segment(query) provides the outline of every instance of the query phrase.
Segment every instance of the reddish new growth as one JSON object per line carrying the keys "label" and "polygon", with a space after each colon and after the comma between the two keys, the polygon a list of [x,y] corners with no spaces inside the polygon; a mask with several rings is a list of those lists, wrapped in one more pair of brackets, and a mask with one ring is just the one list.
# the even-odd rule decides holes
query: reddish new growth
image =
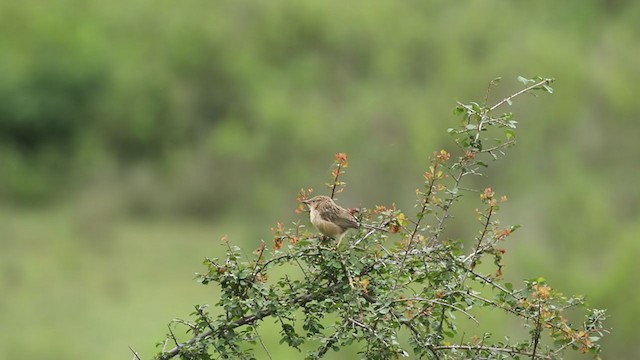
{"label": "reddish new growth", "polygon": [[277,222],[277,224],[276,228],[271,228],[271,230],[274,235],[274,250],[278,250],[282,248],[284,241],[284,234],[285,230],[283,225],[281,222]]}
{"label": "reddish new growth", "polygon": [[304,189],[302,187],[296,197],[296,202],[298,203],[297,207],[295,211],[296,213],[300,213],[305,212],[306,208],[303,202],[309,199],[314,190],[313,191],[313,188]]}
{"label": "reddish new growth", "polygon": [[485,199],[489,200],[493,198],[495,194],[492,190],[492,188],[491,187],[487,187],[481,195],[480,194],[481,199],[485,200]]}
{"label": "reddish new growth", "polygon": [[338,153],[335,155],[335,159],[336,163],[341,164],[342,167],[348,167],[348,155],[345,153]]}
{"label": "reddish new growth", "polygon": [[[481,200],[485,201],[492,207],[494,207],[498,202],[495,198],[495,192],[493,191],[491,187],[487,187],[480,195]],[[506,201],[506,198],[501,199],[505,201]]]}
{"label": "reddish new growth", "polygon": [[333,198],[335,194],[343,191],[345,183],[338,180],[340,175],[345,172],[341,170],[348,167],[348,155],[345,153],[337,153],[334,158],[335,158],[331,174],[333,178],[333,182],[326,185],[331,189],[331,198]]}
{"label": "reddish new growth", "polygon": [[533,297],[536,298],[545,300],[548,299],[551,294],[551,288],[548,286],[543,284],[543,285],[536,284],[535,286],[534,284],[534,290]]}
{"label": "reddish new growth", "polygon": [[300,241],[300,237],[297,232],[293,233],[290,229],[285,229],[284,225],[280,222],[278,222],[276,228],[271,228],[271,230],[274,235],[274,245],[273,250],[280,250],[284,244],[285,240],[288,240],[291,245],[295,245]]}
{"label": "reddish new growth", "polygon": [[451,155],[450,153],[445,150],[440,150],[439,152],[435,153],[436,158],[442,163],[443,163],[449,160]]}
{"label": "reddish new growth", "polygon": [[463,160],[471,160],[475,159],[477,153],[473,151],[467,150],[466,149]]}
{"label": "reddish new growth", "polygon": [[500,231],[497,235],[497,239],[499,240],[503,240],[512,233],[512,229],[510,228]]}

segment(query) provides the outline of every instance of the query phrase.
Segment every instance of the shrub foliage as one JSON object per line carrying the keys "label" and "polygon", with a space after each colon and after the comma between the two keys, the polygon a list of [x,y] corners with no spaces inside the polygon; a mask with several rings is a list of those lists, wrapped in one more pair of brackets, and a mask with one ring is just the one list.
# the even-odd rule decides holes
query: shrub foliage
{"label": "shrub foliage", "polygon": [[[539,278],[527,280],[518,286],[502,280],[503,243],[519,226],[501,226],[497,216],[507,197],[497,195],[492,188],[470,189],[465,182],[471,176],[482,175],[488,160],[499,160],[515,142],[517,122],[511,114],[497,111],[523,94],[552,93],[551,79],[537,77],[533,79],[519,78],[524,88],[488,107],[489,92],[499,79],[490,83],[483,103],[459,103],[454,112],[462,118],[459,125],[448,130],[455,142],[455,151],[440,150],[434,153],[424,174],[424,186],[417,190],[416,213],[413,217],[394,205],[354,210],[363,223],[373,225],[350,233],[350,240],[337,249],[332,239],[324,239],[304,220],[287,227],[280,223],[273,229],[274,242],[271,250],[263,241],[252,260],[243,260],[240,249],[223,238],[228,247],[226,259],[205,259],[207,270],[196,278],[204,285],[215,284],[222,291],[213,313],[204,306],[196,306],[191,320],[174,320],[156,359],[255,359],[258,346],[271,357],[256,328],[269,319],[280,327],[281,343],[305,352],[307,359],[321,359],[329,350],[338,351],[354,344],[365,359],[390,359],[412,355],[416,358],[437,359],[558,359],[569,349],[598,356],[600,349],[597,341],[607,332],[603,325],[605,310],[587,309],[582,296],[567,297]],[[445,230],[456,223],[450,210],[464,198],[478,203],[475,215],[479,229],[475,237],[466,242],[447,238]],[[529,332],[520,339],[496,339],[483,329],[486,310],[498,311],[520,322]],[[349,165],[347,155],[341,153],[336,155],[328,188],[332,196],[343,191],[345,184],[340,177]],[[172,329],[183,325],[192,336],[190,340],[179,340]],[[475,323],[472,335],[459,330],[465,323]],[[301,190],[297,199],[300,204],[313,190]]]}

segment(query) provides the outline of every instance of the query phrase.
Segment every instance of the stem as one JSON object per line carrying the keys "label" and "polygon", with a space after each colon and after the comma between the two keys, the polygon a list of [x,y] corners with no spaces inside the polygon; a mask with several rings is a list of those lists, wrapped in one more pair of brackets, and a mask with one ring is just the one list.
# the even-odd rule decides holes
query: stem
{"label": "stem", "polygon": [[195,306],[196,311],[201,318],[204,319],[207,324],[209,328],[209,329],[214,330],[214,328],[213,326],[204,312],[203,312],[201,307],[197,306]]}
{"label": "stem", "polygon": [[469,319],[473,320],[476,324],[480,325],[477,319],[472,315],[463,309],[454,305],[445,302],[432,299],[428,299],[420,297],[407,297],[409,298],[396,299],[391,302],[403,302],[410,301],[425,302],[433,304],[438,304],[444,307],[448,307],[458,311],[466,315]]}
{"label": "stem", "polygon": [[334,197],[335,191],[338,183],[338,179],[341,171],[342,165],[342,160],[339,161],[338,166],[336,173],[332,186],[331,199],[335,198]]}
{"label": "stem", "polygon": [[[464,350],[487,351],[502,352],[514,355],[530,356],[533,354],[527,352],[515,349],[515,348],[487,346],[469,345],[448,345],[444,346],[435,346],[431,348],[436,351],[449,350]],[[550,356],[536,355],[540,358],[547,359],[552,359]]]}
{"label": "stem", "polygon": [[134,355],[134,359],[141,360],[141,359],[136,351],[134,351],[134,349],[129,346],[128,346],[130,350]]}
{"label": "stem", "polygon": [[438,326],[439,342],[438,340],[439,344],[441,340],[444,340],[443,331],[444,322],[445,314],[445,307],[443,306],[441,311],[439,324]]}
{"label": "stem", "polygon": [[489,208],[489,212],[486,216],[486,220],[483,225],[483,229],[480,235],[477,239],[478,241],[475,249],[473,253],[468,256],[465,261],[471,260],[469,265],[460,284],[463,285],[467,278],[469,273],[474,269],[477,259],[481,252],[481,248],[482,242],[487,234],[493,212],[494,206],[491,205]]}
{"label": "stem", "polygon": [[[180,344],[176,342],[176,346],[172,349],[158,356],[156,360],[166,360],[171,359],[180,354],[181,349],[185,347],[201,341],[206,338],[249,324],[252,324],[264,318],[275,314],[280,309],[272,308],[268,308],[263,310],[262,310],[234,321],[226,326],[208,330],[208,331],[196,336],[184,343]],[[299,306],[302,306],[315,299],[324,299],[326,295],[338,289],[338,286],[327,287],[325,291],[318,293],[308,293],[295,298],[292,303]]]}
{"label": "stem", "polygon": [[534,344],[533,351],[531,357],[532,360],[535,360],[537,348],[539,343],[539,341],[541,334],[541,321],[540,323],[541,315],[541,305],[539,301],[538,304],[538,313],[536,319],[536,327],[534,333]]}
{"label": "stem", "polygon": [[256,328],[254,326],[254,331],[262,347],[266,353],[269,359],[271,360],[273,359],[269,351],[258,332]]}
{"label": "stem", "polygon": [[487,102],[491,91],[492,86],[493,86],[498,83],[501,79],[502,78],[498,77],[490,81],[490,82],[487,87],[484,100],[484,106],[486,107]]}
{"label": "stem", "polygon": [[429,199],[432,193],[435,182],[437,172],[436,172],[438,163],[437,160],[434,160],[433,171],[433,176],[430,180],[427,193],[424,198],[421,210],[420,211],[413,230],[410,237],[409,242],[402,258],[400,265],[398,269],[398,275],[396,279],[393,287],[394,291],[397,287],[399,279],[401,275],[407,258],[413,244],[414,239],[416,235],[420,228],[420,224],[423,218],[424,218],[424,214],[429,204]]}
{"label": "stem", "polygon": [[494,110],[505,103],[510,101],[510,100],[527,92],[540,86],[550,84],[552,81],[552,79],[545,79],[533,85],[532,85],[517,92],[502,100],[490,108],[489,111],[490,112]]}
{"label": "stem", "polygon": [[[439,220],[437,227],[434,234],[430,240],[428,245],[433,245],[438,239],[442,231],[444,226],[444,222],[449,218],[449,210],[455,199],[461,195],[455,194],[448,199],[446,204],[444,208],[444,212],[442,216]],[[463,164],[464,160],[461,159],[459,163],[461,167],[461,170],[456,178],[455,176],[454,187],[459,189],[459,185],[463,176],[466,174]]]}
{"label": "stem", "polygon": [[[527,320],[532,320],[532,317],[526,315],[518,311],[513,308],[506,307],[497,303],[494,301],[485,298],[468,291],[456,291],[459,293],[476,299],[494,307],[504,310],[506,312],[516,315],[521,318]],[[550,328],[555,329],[563,333],[568,335],[569,333],[567,329],[557,325],[550,321],[544,321],[544,325]]]}
{"label": "stem", "polygon": [[[415,326],[410,322],[406,321],[404,322],[400,322],[404,325],[411,331],[417,343],[421,343],[420,338],[421,334],[419,330],[415,328]],[[426,344],[425,346],[427,347],[436,360],[440,360],[440,359],[436,351],[432,345]]]}

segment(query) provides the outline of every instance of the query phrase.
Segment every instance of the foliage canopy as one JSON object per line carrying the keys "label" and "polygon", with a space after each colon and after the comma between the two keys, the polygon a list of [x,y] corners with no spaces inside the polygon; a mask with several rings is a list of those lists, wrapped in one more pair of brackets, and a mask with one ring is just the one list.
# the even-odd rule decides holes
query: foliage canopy
{"label": "foliage canopy", "polygon": [[[458,126],[448,129],[457,147],[454,154],[443,149],[434,153],[424,177],[424,186],[417,190],[416,215],[411,217],[394,205],[357,210],[361,222],[376,226],[360,229],[352,235],[350,243],[337,248],[327,239],[321,238],[299,220],[290,229],[280,223],[273,229],[274,243],[271,253],[264,240],[252,260],[242,260],[241,250],[224,239],[228,249],[226,259],[205,259],[207,271],[196,278],[203,284],[217,284],[221,290],[218,315],[211,315],[205,306],[196,306],[193,320],[175,320],[157,358],[163,360],[179,356],[184,359],[256,358],[253,346],[259,343],[270,358],[269,351],[257,332],[260,323],[270,318],[280,325],[281,343],[299,349],[307,342],[314,346],[305,356],[309,359],[320,359],[328,352],[356,344],[364,359],[387,359],[408,356],[410,350],[415,357],[431,359],[502,359],[506,358],[557,359],[569,348],[598,356],[600,349],[598,341],[607,331],[603,326],[605,310],[587,309],[582,296],[565,296],[540,278],[527,279],[521,286],[502,281],[502,259],[505,252],[501,245],[519,226],[502,226],[497,216],[507,197],[497,195],[493,188],[471,189],[464,187],[466,177],[481,175],[489,160],[499,160],[507,149],[515,144],[517,122],[511,113],[496,114],[497,110],[521,95],[538,91],[552,93],[552,79],[538,77],[531,79],[519,77],[525,87],[491,106],[486,105],[489,92],[499,79],[490,82],[484,102],[459,103],[454,112],[463,119]],[[470,321],[483,328],[482,309],[497,310],[517,319],[530,331],[524,339],[494,339],[490,333],[481,331],[468,337],[459,330],[461,322]],[[445,228],[456,223],[450,211],[467,194],[480,199],[475,214],[479,229],[470,249],[463,249],[463,241],[443,237]],[[349,165],[347,154],[336,154],[329,186],[332,197],[345,189],[340,177]],[[189,341],[180,341],[171,329],[176,323],[186,327],[193,336]],[[571,324],[569,313],[581,308],[585,319],[575,324]],[[302,189],[297,199],[301,203],[313,191]],[[270,277],[278,267],[287,273],[279,278]],[[482,262],[491,262],[494,269],[488,273]],[[166,349],[173,342],[174,349]]]}

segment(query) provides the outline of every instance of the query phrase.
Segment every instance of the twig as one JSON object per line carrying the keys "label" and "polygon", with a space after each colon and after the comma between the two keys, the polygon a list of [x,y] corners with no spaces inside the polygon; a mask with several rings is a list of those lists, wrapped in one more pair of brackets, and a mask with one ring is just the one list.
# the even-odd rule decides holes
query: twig
{"label": "twig", "polygon": [[172,330],[170,324],[168,327],[170,335],[174,342],[177,348],[178,345],[179,347],[179,343],[175,335]]}
{"label": "twig", "polygon": [[492,147],[490,148],[484,149],[479,152],[483,153],[491,153],[496,150],[515,144],[515,142],[514,140],[510,140],[506,142]]}
{"label": "twig", "polygon": [[356,247],[360,242],[364,240],[376,231],[376,229],[372,229],[368,231],[366,235],[354,242],[350,247],[352,249]]}
{"label": "twig", "polygon": [[134,355],[134,359],[141,360],[141,359],[136,351],[135,351],[130,347],[132,346],[128,346],[128,347],[133,354]]}
{"label": "twig", "polygon": [[[419,330],[415,328],[415,327],[411,322],[407,321],[401,321],[401,323],[407,327],[413,334],[415,339],[416,339],[416,343],[420,343],[420,336],[421,334]],[[432,354],[435,360],[440,360],[440,358],[437,353],[433,346],[429,344],[425,344],[425,345],[429,350]]]}
{"label": "twig", "polygon": [[[186,342],[181,344],[177,344],[176,347],[158,356],[158,360],[166,360],[171,359],[178,355],[183,347],[196,343],[217,333],[237,328],[245,325],[254,323],[264,318],[274,314],[280,309],[276,308],[268,308],[263,310],[259,311],[254,314],[246,316],[235,321],[224,327],[220,327],[214,330],[210,330],[192,338]],[[300,306],[301,306],[315,299],[323,299],[327,294],[336,290],[340,286],[337,285],[325,288],[325,291],[314,293],[308,293],[297,297],[291,302]]]}
{"label": "twig", "polygon": [[260,261],[262,258],[264,251],[266,247],[266,244],[264,240],[263,241],[262,239],[261,244],[258,249],[258,257],[255,264],[254,268],[252,272],[252,279],[256,280],[255,279],[258,273],[257,270],[259,266]]}
{"label": "twig", "polygon": [[307,281],[309,280],[309,278],[306,271],[302,265],[299,261],[297,257],[294,256],[293,258],[296,263],[301,270],[304,276]]}
{"label": "twig", "polygon": [[273,359],[269,351],[258,332],[256,328],[254,326],[254,331],[262,347],[266,353],[269,359]]}
{"label": "twig", "polygon": [[545,79],[541,81],[521,90],[511,95],[492,106],[489,110],[489,112],[493,111],[494,110],[505,103],[509,102],[512,99],[525,93],[540,86],[550,84],[552,81],[552,79]]}
{"label": "twig", "polygon": [[535,360],[537,348],[539,343],[539,341],[541,334],[541,305],[539,301],[538,303],[538,312],[536,318],[536,327],[534,331],[534,344],[532,354],[530,359]]}
{"label": "twig", "polygon": [[[454,291],[457,293],[463,294],[481,301],[492,306],[503,310],[507,312],[515,315],[526,320],[532,320],[532,316],[527,316],[525,313],[517,311],[513,308],[506,307],[497,303],[494,301],[485,298],[468,291],[464,292],[465,291]],[[567,329],[559,326],[550,321],[544,321],[544,326],[555,329],[565,334],[569,334],[568,333]]]}
{"label": "twig", "polygon": [[440,337],[438,343],[445,338],[442,336],[444,328],[445,309],[445,308],[443,305],[440,316],[440,321],[437,329]]}
{"label": "twig", "polygon": [[488,213],[485,217],[486,220],[483,224],[483,228],[480,234],[477,239],[478,241],[475,250],[466,258],[464,260],[465,263],[470,260],[471,261],[461,281],[461,286],[465,282],[467,278],[469,273],[473,270],[476,264],[477,258],[480,253],[480,249],[483,241],[488,231],[489,226],[491,223],[491,218],[494,213],[493,211],[494,207],[493,205],[490,205]]}
{"label": "twig", "polygon": [[210,330],[215,330],[213,326],[206,315],[203,311],[202,308],[196,305],[195,308],[197,313],[200,315],[202,319],[204,319],[208,326]]}
{"label": "twig", "polygon": [[[228,251],[229,255],[230,254],[233,252],[230,244],[228,239],[226,235],[223,237],[223,241],[227,247]],[[236,265],[236,267],[238,267],[238,263],[237,256],[234,261]],[[227,261],[229,260],[227,257]]]}
{"label": "twig", "polygon": [[332,200],[334,197],[335,191],[338,183],[338,179],[340,174],[343,162],[344,161],[340,160],[339,159],[338,166],[333,183],[331,187],[332,187],[331,198]]}
{"label": "twig", "polygon": [[436,173],[438,162],[434,158],[433,169],[433,176],[428,184],[428,189],[426,193],[422,202],[422,206],[417,219],[415,223],[415,226],[410,236],[409,241],[405,250],[398,269],[398,275],[395,280],[393,288],[394,290],[397,288],[398,282],[401,276],[404,269],[404,265],[413,244],[413,242],[420,228],[420,224],[430,203],[429,200],[432,193],[435,185]]}
{"label": "twig", "polygon": [[266,261],[261,267],[261,271],[267,268],[267,266],[272,264],[273,263],[278,263],[282,260],[288,260],[306,257],[316,257],[321,255],[321,253],[320,252],[314,253],[306,253],[303,251],[301,251],[297,253],[290,253],[281,255],[277,257],[272,258]]}
{"label": "twig", "polygon": [[576,340],[574,339],[571,340],[571,341],[565,344],[559,348],[555,351],[553,352],[554,356],[557,355],[558,355],[563,352],[566,348],[574,344],[575,344]]}
{"label": "twig", "polygon": [[521,299],[519,295],[512,291],[507,290],[506,288],[501,285],[497,283],[487,276],[482,275],[472,270],[471,269],[470,273],[475,276],[483,280],[485,283],[489,284],[496,289],[497,289],[507,294],[512,296],[517,299]]}
{"label": "twig", "polygon": [[[431,247],[438,239],[442,231],[444,226],[444,222],[449,218],[449,210],[454,201],[461,195],[456,194],[452,194],[444,207],[444,211],[442,216],[439,221],[435,231],[428,243]],[[459,173],[457,177],[454,177],[454,188],[458,188],[461,181],[462,177],[468,173],[465,168],[464,164],[464,160],[461,159],[459,163],[461,168]]]}
{"label": "twig", "polygon": [[387,346],[391,346],[390,345],[387,341],[385,341],[383,337],[379,336],[379,334],[372,328],[364,324],[357,321],[352,318],[348,318],[347,320],[349,320],[352,324],[362,328],[369,332],[382,342],[382,343]]}
{"label": "twig", "polygon": [[493,86],[498,83],[501,79],[502,78],[498,77],[496,78],[491,80],[487,87],[484,100],[484,105],[486,108],[486,106],[492,86]]}
{"label": "twig", "polygon": [[329,339],[323,347],[319,350],[317,359],[318,358],[320,358],[324,356],[328,350],[332,347],[335,342],[337,342],[339,334],[340,334],[337,330]]}
{"label": "twig", "polygon": [[338,255],[340,263],[342,267],[345,272],[346,277],[347,275],[348,282],[351,288],[351,289],[355,289],[355,288],[351,274],[349,270],[344,261],[343,255],[339,253]]}
{"label": "twig", "polygon": [[405,298],[393,300],[393,302],[415,301],[422,302],[426,302],[440,305],[444,307],[449,307],[455,310],[459,311],[464,314],[470,319],[474,321],[475,323],[479,325],[479,323],[475,317],[463,309],[452,304],[437,300],[433,299],[428,299],[420,297],[412,297],[410,298]]}
{"label": "twig", "polygon": [[[531,356],[533,354],[531,353],[519,350],[514,348],[502,347],[487,346],[471,345],[444,345],[440,346],[435,346],[431,348],[436,351],[449,350],[456,350],[485,351],[504,352],[504,353],[527,356]],[[552,359],[552,357],[544,355],[535,355],[539,358],[546,359]]]}

